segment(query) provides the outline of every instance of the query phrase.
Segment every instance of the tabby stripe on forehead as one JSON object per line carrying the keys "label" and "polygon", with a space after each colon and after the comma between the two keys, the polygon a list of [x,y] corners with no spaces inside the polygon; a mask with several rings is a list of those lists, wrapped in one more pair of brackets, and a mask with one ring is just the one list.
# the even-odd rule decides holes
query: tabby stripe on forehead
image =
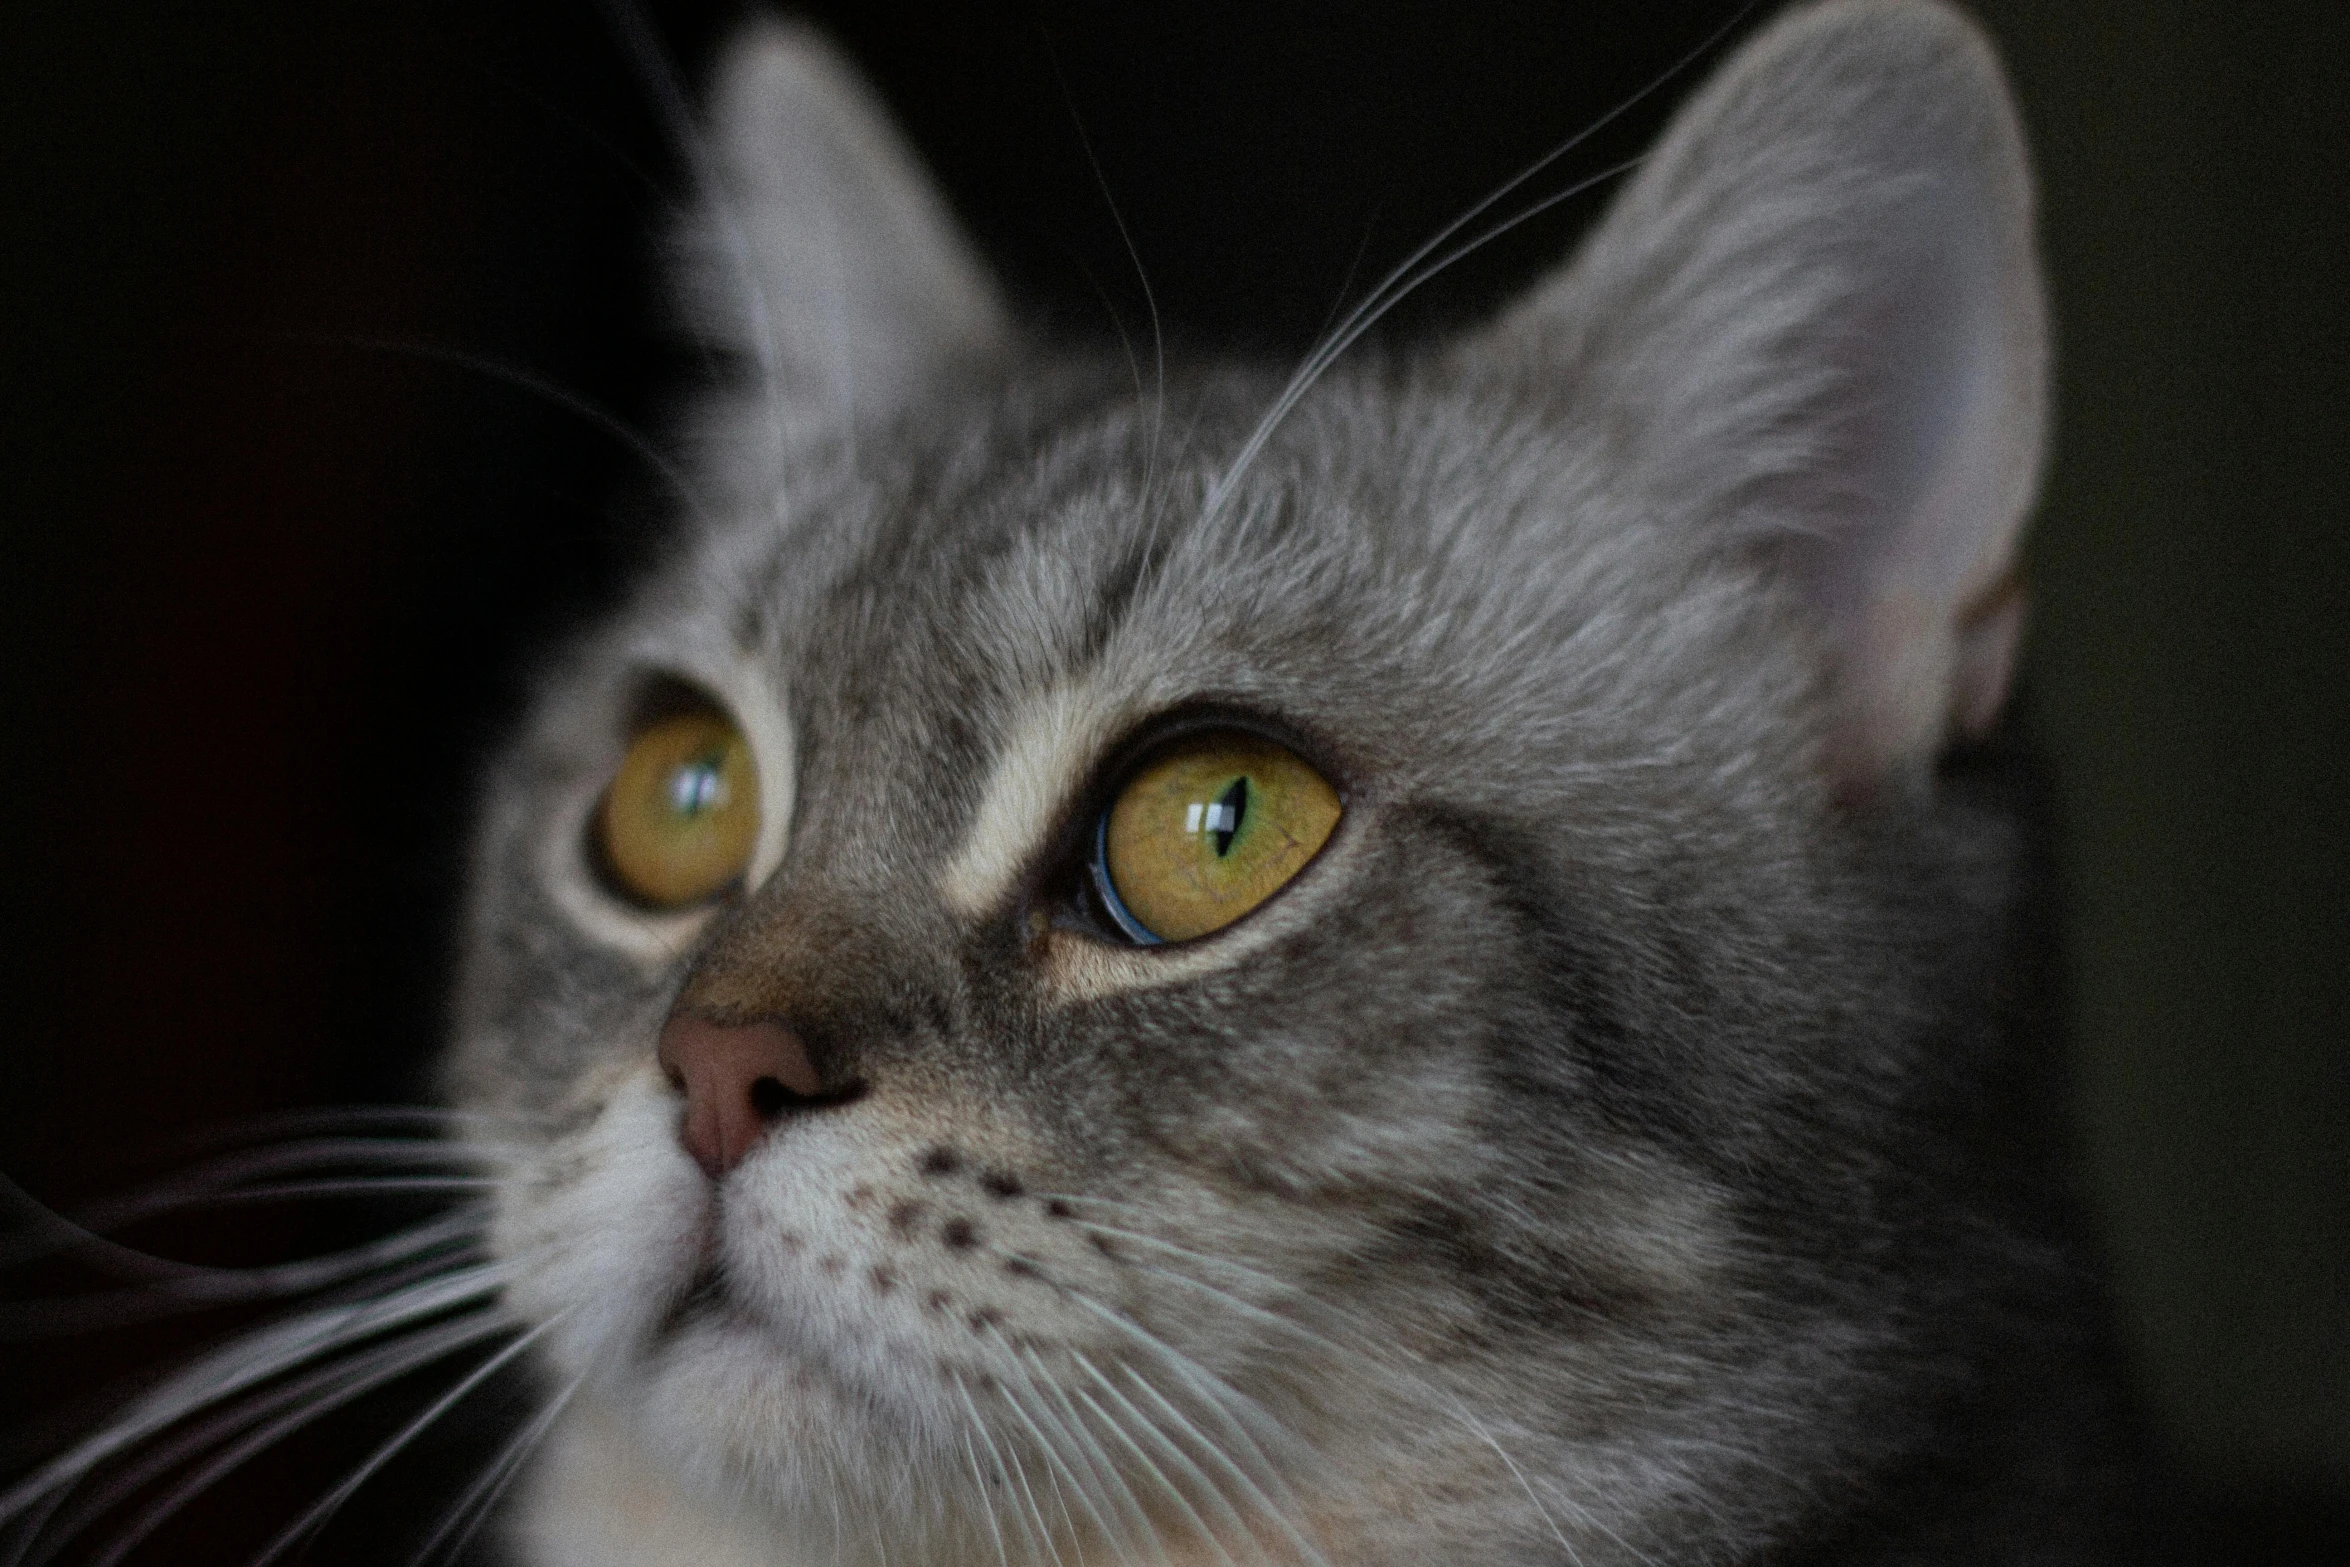
{"label": "tabby stripe on forehead", "polygon": [[1087,680],[1060,686],[1021,708],[994,760],[969,831],[940,881],[940,892],[949,906],[975,918],[999,907],[1032,859],[1125,720],[1123,707]]}

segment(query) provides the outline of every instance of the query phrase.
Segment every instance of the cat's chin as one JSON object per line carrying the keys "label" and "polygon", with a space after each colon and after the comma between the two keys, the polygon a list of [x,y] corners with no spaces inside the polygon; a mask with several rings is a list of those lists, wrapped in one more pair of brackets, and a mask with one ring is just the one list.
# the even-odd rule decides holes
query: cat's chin
{"label": "cat's chin", "polygon": [[[648,1402],[622,1408],[602,1394],[583,1397],[569,1412],[547,1447],[514,1520],[510,1543],[518,1560],[533,1567],[644,1567],[651,1563],[692,1563],[696,1567],[795,1567],[902,1560],[913,1549],[925,1559],[978,1561],[984,1540],[978,1520],[938,1514],[914,1521],[871,1480],[887,1473],[906,1479],[902,1467],[852,1471],[839,1463],[801,1464],[796,1487],[788,1470],[762,1465],[763,1478],[745,1473],[740,1456],[719,1452],[714,1441],[731,1405],[676,1406],[660,1391]],[[799,1403],[803,1419],[812,1421],[821,1399]]]}

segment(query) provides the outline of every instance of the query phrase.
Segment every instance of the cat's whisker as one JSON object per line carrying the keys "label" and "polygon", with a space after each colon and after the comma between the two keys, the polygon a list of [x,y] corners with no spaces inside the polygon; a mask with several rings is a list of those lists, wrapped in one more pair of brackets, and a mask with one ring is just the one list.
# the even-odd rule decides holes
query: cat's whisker
{"label": "cat's whisker", "polygon": [[1329,343],[1312,354],[1253,431],[1232,464],[1218,478],[1203,509],[1204,520],[1220,516],[1239,483],[1279,427],[1345,353],[1408,296],[1470,254],[1559,205],[1616,178],[1638,166],[1640,158],[1632,158],[1577,181],[1485,229],[1410,275],[1392,278],[1349,317]]}
{"label": "cat's whisker", "polygon": [[1290,1483],[1240,1418],[1243,1412],[1268,1425],[1272,1434],[1285,1445],[1295,1441],[1277,1421],[1224,1380],[1120,1312],[1074,1288],[1064,1287],[1064,1295],[1134,1341],[1187,1387],[1263,1477],[1253,1476],[1225,1444],[1212,1440],[1155,1385],[1127,1365],[1127,1374],[1157,1407],[1217,1465],[1227,1471],[1310,1562],[1329,1565],[1292,1520],[1304,1511]]}
{"label": "cat's whisker", "polygon": [[1129,1243],[1146,1246],[1245,1278],[1284,1299],[1297,1300],[1320,1317],[1338,1319],[1345,1331],[1364,1340],[1360,1348],[1341,1343],[1311,1327],[1181,1271],[1137,1263],[1137,1268],[1206,1294],[1260,1322],[1303,1337],[1340,1358],[1360,1360],[1383,1375],[1411,1372],[1397,1363],[1383,1342],[1378,1323],[1337,1305],[1305,1284],[1284,1279],[1227,1257],[1201,1252],[1147,1233],[1080,1220],[1086,1228]]}
{"label": "cat's whisker", "polygon": [[527,1330],[472,1371],[372,1451],[350,1475],[286,1529],[248,1563],[248,1567],[266,1567],[289,1548],[324,1525],[356,1491],[388,1461],[483,1382],[519,1357],[524,1351],[568,1317],[567,1311],[559,1312]]}
{"label": "cat's whisker", "polygon": [[167,1378],[94,1433],[0,1494],[0,1526],[6,1526],[57,1486],[74,1483],[94,1468],[196,1412],[341,1348],[455,1310],[495,1292],[513,1276],[513,1262],[491,1262],[460,1267],[401,1288],[384,1297],[343,1306],[315,1309],[256,1331],[202,1355]]}
{"label": "cat's whisker", "polygon": [[62,1332],[90,1332],[223,1305],[301,1295],[415,1262],[445,1263],[435,1252],[461,1249],[479,1240],[486,1225],[486,1212],[467,1207],[363,1245],[296,1262],[238,1269],[186,1266],[148,1286],[46,1300],[0,1302],[0,1339],[46,1336]]}
{"label": "cat's whisker", "polygon": [[0,1248],[0,1269],[69,1251],[79,1252],[84,1260],[140,1278],[177,1278],[207,1271],[202,1266],[156,1257],[107,1238],[108,1234],[157,1217],[222,1200],[220,1193],[258,1175],[329,1171],[353,1164],[412,1169],[493,1168],[501,1158],[486,1149],[421,1140],[361,1140],[337,1139],[243,1153],[184,1172],[164,1182],[94,1204],[73,1218],[60,1214],[0,1175],[0,1195],[11,1196],[32,1222]]}
{"label": "cat's whisker", "polygon": [[532,1130],[542,1125],[545,1117],[516,1111],[495,1111],[412,1104],[351,1104],[268,1112],[216,1124],[166,1145],[173,1157],[192,1157],[247,1145],[277,1144],[320,1136],[410,1131],[417,1142],[446,1137],[453,1128]]}
{"label": "cat's whisker", "polygon": [[1407,295],[1474,249],[1619,170],[1578,183],[1450,252],[1428,268],[1422,265],[1492,208],[1691,67],[1731,33],[1760,0],[1748,0],[1706,38],[1639,89],[1510,177],[1430,236],[1391,269],[1308,355],[1212,486],[1201,515],[1209,520],[1220,514],[1239,481],[1289,413],[1344,351]]}
{"label": "cat's whisker", "polygon": [[[209,1424],[166,1449],[171,1468],[218,1437],[250,1424],[255,1416],[294,1402],[298,1406],[259,1427],[216,1454],[135,1517],[90,1562],[88,1567],[112,1567],[201,1493],[260,1453],[338,1408],[449,1355],[513,1329],[518,1325],[495,1308],[426,1329],[314,1373],[282,1393],[272,1389],[257,1412],[249,1407],[229,1412],[238,1419]],[[130,1495],[161,1468],[142,1464],[137,1482],[110,1487],[77,1530]]]}
{"label": "cat's whisker", "polygon": [[[1020,1488],[1030,1531],[1034,1540],[1041,1545],[1056,1567],[1065,1567],[1058,1542],[1030,1481],[1025,1461],[1021,1455],[1019,1443],[1007,1433],[1004,1448]],[[964,1390],[965,1403],[970,1403],[968,1391]]]}
{"label": "cat's whisker", "polygon": [[[1342,1362],[1351,1362],[1373,1375],[1419,1388],[1450,1407],[1458,1407],[1458,1396],[1425,1374],[1424,1369],[1397,1357],[1379,1323],[1335,1304],[1303,1285],[1289,1284],[1236,1263],[1197,1253],[1189,1253],[1195,1260],[1248,1273],[1306,1307],[1344,1337],[1335,1339],[1330,1333],[1230,1293],[1205,1280],[1176,1270],[1130,1261],[1137,1270],[1188,1287],[1192,1292],[1215,1300],[1258,1323],[1306,1341]],[[1709,1396],[1715,1406],[1764,1419],[1775,1411],[1745,1404],[1715,1394]],[[1151,1243],[1155,1238],[1133,1233],[1123,1238],[1139,1243]]]}
{"label": "cat's whisker", "polygon": [[535,372],[478,353],[448,346],[355,336],[333,336],[313,339],[330,345],[408,357],[463,370],[531,394],[614,438],[662,482],[672,495],[697,521],[709,526],[712,517],[704,497],[684,473],[650,438],[592,399]]}
{"label": "cat's whisker", "polygon": [[[1012,1481],[1011,1470],[968,1390],[960,1378],[955,1378],[955,1385],[971,1421],[969,1429],[987,1449],[991,1466],[1008,1492]],[[1023,1533],[1030,1536],[1030,1548],[1027,1552],[1028,1559],[1033,1562],[1036,1554],[1033,1547],[1037,1540],[1030,1521],[1025,1515],[1019,1521]],[[995,1509],[991,1495],[983,1486],[981,1502],[989,1514],[991,1527],[995,1527]],[[1020,1481],[1022,1492],[1027,1491],[1024,1473]]]}
{"label": "cat's whisker", "polygon": [[[998,1380],[1007,1405],[1030,1432],[1051,1469],[1065,1475],[1079,1507],[1087,1515],[1096,1536],[1116,1549],[1119,1537],[1095,1500],[1092,1489],[1078,1472],[1064,1439],[1048,1434],[1007,1377]],[[1029,1393],[1042,1397],[1026,1364],[1007,1347],[1006,1369]],[[1065,1520],[1069,1523],[1081,1564],[1084,1558],[1082,1536],[1068,1510],[1067,1494],[1057,1497]],[[1056,1420],[1054,1430],[1061,1430]],[[1059,1491],[1058,1477],[1054,1487]]]}
{"label": "cat's whisker", "polygon": [[[428,1325],[225,1401],[218,1411],[173,1430],[168,1437],[141,1445],[120,1467],[108,1472],[106,1484],[83,1498],[72,1523],[62,1529],[59,1538],[68,1538],[160,1477],[290,1407],[320,1415],[388,1380],[504,1329],[504,1314],[493,1308]],[[73,1494],[68,1486],[59,1495]]]}
{"label": "cat's whisker", "polygon": [[[1177,1270],[1136,1263],[1134,1267],[1153,1276],[1181,1284],[1238,1314],[1314,1346],[1340,1363],[1357,1366],[1391,1385],[1399,1382],[1434,1394],[1442,1399],[1450,1396],[1412,1364],[1399,1359],[1377,1336],[1374,1324],[1318,1299],[1303,1286],[1283,1286],[1283,1294],[1298,1299],[1325,1315],[1341,1318],[1344,1332],[1361,1340],[1360,1344],[1345,1343],[1290,1317],[1244,1299],[1209,1282]],[[1220,1260],[1191,1253],[1205,1263]],[[1131,1236],[1130,1240],[1141,1241],[1149,1237]]]}
{"label": "cat's whisker", "polygon": [[1274,1489],[1282,1493],[1279,1502],[1240,1465],[1225,1446],[1213,1440],[1154,1383],[1129,1363],[1119,1367],[1131,1383],[1164,1415],[1174,1428],[1181,1431],[1210,1463],[1228,1473],[1247,1495],[1250,1505],[1303,1554],[1306,1561],[1330,1567],[1320,1552],[1302,1533],[1292,1514],[1301,1511],[1298,1500],[1279,1470],[1232,1421],[1228,1411],[1217,1409],[1267,1474]]}
{"label": "cat's whisker", "polygon": [[0,1246],[0,1270],[64,1253],[75,1253],[81,1261],[121,1277],[167,1283],[204,1272],[202,1266],[159,1257],[115,1242],[56,1212],[0,1174],[0,1196],[9,1196],[25,1218],[5,1246]]}
{"label": "cat's whisker", "polygon": [[[1521,1467],[1486,1426],[1457,1404],[1453,1411],[1456,1419],[1493,1450],[1507,1468],[1571,1564],[1580,1567],[1582,1556],[1567,1538],[1551,1511],[1543,1502]],[[1650,1560],[1642,1553],[1640,1560]]]}
{"label": "cat's whisker", "polygon": [[[1111,1238],[1140,1244],[1243,1275],[1285,1294],[1300,1293],[1304,1287],[1230,1258],[1202,1252],[1152,1234],[1081,1218],[1078,1223],[1087,1231]],[[1149,1212],[1134,1205],[1116,1204],[1138,1213]],[[1062,1198],[1066,1201],[1083,1201],[1087,1199]]]}
{"label": "cat's whisker", "polygon": [[328,1197],[434,1194],[496,1190],[501,1184],[501,1177],[485,1176],[358,1176],[323,1180],[283,1182],[200,1195],[172,1207],[193,1208],[292,1201]]}
{"label": "cat's whisker", "polygon": [[1001,1567],[1010,1567],[1010,1558],[992,1497],[973,1442],[971,1430],[967,1428],[963,1434],[963,1448],[973,1483],[976,1506],[985,1520]]}
{"label": "cat's whisker", "polygon": [[[1232,1259],[1201,1252],[1147,1233],[1081,1220],[1085,1228],[1128,1243],[1146,1246],[1245,1278],[1284,1298],[1301,1301],[1319,1315],[1344,1319],[1351,1331],[1361,1334],[1368,1345],[1378,1346],[1377,1324],[1335,1305],[1303,1284],[1283,1279]],[[1331,1340],[1296,1320],[1245,1300],[1188,1273],[1136,1263],[1137,1268],[1210,1295],[1264,1323],[1307,1338],[1342,1358],[1365,1358],[1383,1373],[1399,1370],[1385,1354],[1350,1348]]]}
{"label": "cat's whisker", "polygon": [[93,1230],[112,1230],[140,1220],[154,1211],[149,1204],[167,1203],[189,1192],[232,1188],[261,1177],[280,1177],[357,1168],[495,1168],[513,1163],[519,1152],[502,1146],[444,1138],[358,1137],[309,1137],[237,1150],[176,1171],[168,1177],[87,1207],[76,1221]]}
{"label": "cat's whisker", "polygon": [[[1036,1442],[1039,1457],[1069,1541],[1078,1558],[1079,1567],[1083,1567],[1084,1553],[1081,1532],[1071,1511],[1057,1469],[1061,1457],[1007,1391],[1005,1398]],[[1050,1525],[1037,1507],[1038,1519],[1049,1545],[1054,1538]],[[1007,1445],[1016,1455],[1019,1443],[1007,1432]],[[1052,1553],[1057,1567],[1065,1567],[1056,1548]],[[966,1388],[963,1395],[967,1404],[973,1403]],[[976,1418],[979,1414],[974,1405],[973,1412]]]}
{"label": "cat's whisker", "polygon": [[[1166,350],[1163,324],[1153,289],[1130,230],[1117,203],[1059,61],[1047,39],[1047,49],[1054,73],[1096,186],[1118,232],[1144,298],[1152,329],[1154,362],[1154,406],[1151,435],[1146,451],[1144,480],[1141,489],[1142,505],[1154,521],[1143,554],[1147,561],[1156,543],[1156,509],[1153,498],[1166,405]],[[1137,401],[1143,398],[1137,366]],[[1121,340],[1126,336],[1122,322],[1117,323]],[[1130,344],[1127,351],[1131,363],[1133,357]]]}
{"label": "cat's whisker", "polygon": [[[1186,1475],[1199,1494],[1205,1496],[1239,1538],[1255,1542],[1258,1535],[1225,1492],[1159,1422],[1133,1402],[1092,1360],[1081,1352],[1073,1352],[1080,1365],[1110,1399],[1122,1409]],[[1215,1537],[1217,1551],[1229,1557],[1219,1537]],[[1214,1534],[1203,1525],[1203,1532]],[[1122,1362],[1120,1367],[1131,1372]]]}
{"label": "cat's whisker", "polygon": [[[500,1177],[485,1176],[386,1176],[283,1182],[229,1189],[180,1193],[143,1203],[135,1218],[120,1223],[142,1222],[176,1213],[332,1199],[443,1196],[494,1191],[501,1185]],[[199,1264],[177,1264],[111,1242],[98,1249],[79,1239],[66,1240],[53,1232],[39,1249],[23,1246],[10,1265],[79,1247],[164,1281],[200,1277],[210,1270]],[[146,1265],[133,1263],[132,1259],[147,1257]]]}
{"label": "cat's whisker", "polygon": [[503,1446],[482,1474],[447,1511],[441,1524],[412,1557],[412,1567],[427,1567],[446,1540],[445,1561],[454,1565],[462,1556],[467,1545],[496,1508],[497,1503],[549,1435],[590,1374],[582,1372],[551,1398],[543,1409]]}
{"label": "cat's whisker", "polygon": [[[1427,1394],[1445,1414],[1494,1451],[1570,1557],[1578,1559],[1548,1506],[1540,1499],[1524,1471],[1487,1426],[1475,1418],[1455,1393],[1389,1354],[1360,1318],[1328,1306],[1300,1287],[1286,1285],[1284,1290],[1317,1305],[1326,1313],[1349,1319],[1347,1332],[1362,1339],[1360,1346],[1344,1343],[1178,1271],[1139,1265],[1145,1272],[1189,1286],[1262,1323],[1302,1337],[1342,1361],[1355,1361],[1389,1385],[1405,1384]],[[1611,1537],[1636,1560],[1652,1563],[1653,1559],[1624,1540],[1599,1516],[1565,1496],[1553,1495],[1553,1501],[1599,1532]],[[1197,1253],[1186,1253],[1203,1262],[1229,1266],[1268,1282],[1279,1283],[1255,1270]],[[1131,1233],[1125,1239],[1149,1243],[1153,1238]]]}
{"label": "cat's whisker", "polygon": [[[1085,1388],[1071,1388],[1070,1395],[1085,1404],[1128,1451],[1188,1521],[1197,1537],[1207,1544],[1229,1567],[1238,1567],[1220,1535],[1201,1516],[1185,1488],[1175,1483],[1158,1460],[1145,1450],[1133,1432],[1112,1411],[1104,1409]],[[1119,1397],[1117,1401],[1141,1430],[1164,1443],[1166,1438],[1130,1403]],[[1095,1380],[1114,1395],[1115,1391],[1083,1351],[1071,1350],[1072,1358]]]}
{"label": "cat's whisker", "polygon": [[1040,1360],[1031,1352],[1021,1356],[1030,1364],[1030,1384],[1056,1407],[1060,1422],[1076,1437],[1079,1453],[1102,1486],[1102,1493],[1121,1520],[1122,1551],[1126,1540],[1139,1539],[1162,1567],[1171,1567],[1162,1537],[1132,1491],[1118,1465],[1071,1398],[1070,1392],[1048,1373]]}
{"label": "cat's whisker", "polygon": [[[0,1567],[25,1567],[28,1554],[71,1493],[71,1487],[59,1487],[48,1494],[39,1506],[12,1524],[0,1522],[0,1547],[5,1547],[5,1555],[0,1557]],[[14,1545],[7,1543],[12,1530],[15,1536]]]}

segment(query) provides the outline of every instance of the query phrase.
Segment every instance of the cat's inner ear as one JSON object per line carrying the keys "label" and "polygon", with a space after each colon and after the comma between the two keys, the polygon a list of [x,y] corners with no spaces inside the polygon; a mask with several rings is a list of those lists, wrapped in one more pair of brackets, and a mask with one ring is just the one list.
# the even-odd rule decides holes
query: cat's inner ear
{"label": "cat's inner ear", "polygon": [[1811,607],[1832,663],[1837,718],[1831,761],[1842,785],[1865,790],[1889,772],[1930,762],[1952,739],[1987,729],[2005,698],[2022,620],[2015,551],[2034,494],[2045,440],[2047,340],[2029,171],[2016,115],[1992,51],[1968,21],[1926,0],[1841,0],[1792,13],[1749,42],[1684,110],[1576,259],[1483,333],[1469,350],[1487,365],[1539,380],[1549,407],[1605,430],[1646,502],[1767,550]]}
{"label": "cat's inner ear", "polygon": [[696,328],[754,365],[769,396],[796,424],[840,425],[898,410],[952,368],[1001,352],[1011,333],[993,284],[885,112],[839,52],[806,25],[764,18],[743,28],[729,44],[716,77],[695,205],[679,235],[679,284]]}

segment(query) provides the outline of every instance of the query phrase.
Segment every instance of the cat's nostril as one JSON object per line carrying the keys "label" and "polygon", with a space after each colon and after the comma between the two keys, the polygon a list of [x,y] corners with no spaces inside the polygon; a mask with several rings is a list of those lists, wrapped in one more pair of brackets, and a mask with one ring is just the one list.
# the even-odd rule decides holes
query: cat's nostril
{"label": "cat's nostril", "polygon": [[739,1163],[773,1122],[787,1112],[824,1108],[851,1102],[863,1094],[864,1084],[854,1082],[828,1090],[798,1036],[779,1023],[723,1024],[681,1013],[663,1026],[656,1061],[673,1087],[683,1091],[685,1103],[679,1134],[684,1146],[708,1176],[719,1177]]}

